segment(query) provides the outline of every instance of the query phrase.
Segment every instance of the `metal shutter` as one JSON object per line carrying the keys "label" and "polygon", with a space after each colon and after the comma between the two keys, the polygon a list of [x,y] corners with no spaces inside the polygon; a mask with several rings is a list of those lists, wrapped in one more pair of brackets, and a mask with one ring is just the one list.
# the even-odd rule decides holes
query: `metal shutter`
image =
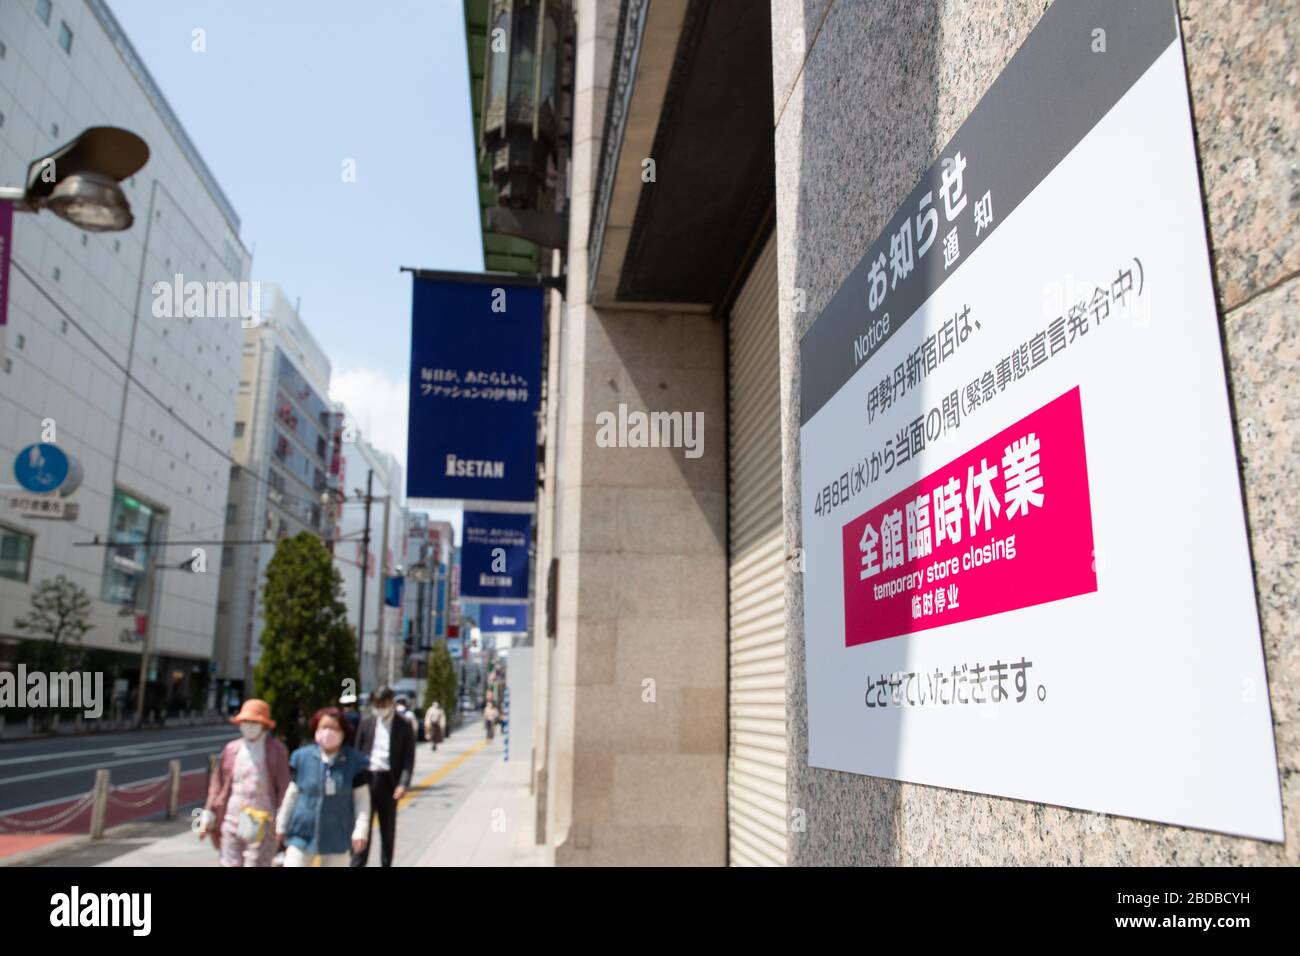
{"label": "metal shutter", "polygon": [[786,865],[787,857],[784,585],[777,271],[774,234],[755,264],[734,305],[728,331],[729,393],[729,655],[728,830],[729,860],[732,865]]}

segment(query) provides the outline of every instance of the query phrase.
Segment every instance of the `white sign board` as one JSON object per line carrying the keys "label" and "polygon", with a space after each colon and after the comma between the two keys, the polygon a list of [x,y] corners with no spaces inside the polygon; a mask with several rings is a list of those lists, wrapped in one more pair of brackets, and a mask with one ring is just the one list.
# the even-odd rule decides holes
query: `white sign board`
{"label": "white sign board", "polygon": [[1275,840],[1283,839],[1279,785],[1266,679],[1206,238],[1182,51],[1173,3],[1070,0],[1053,6],[801,341],[802,522],[810,764],[822,767]]}
{"label": "white sign board", "polygon": [[9,511],[31,518],[41,518],[61,520],[67,517],[67,508],[71,505],[64,498],[53,495],[43,494],[7,493],[5,499]]}

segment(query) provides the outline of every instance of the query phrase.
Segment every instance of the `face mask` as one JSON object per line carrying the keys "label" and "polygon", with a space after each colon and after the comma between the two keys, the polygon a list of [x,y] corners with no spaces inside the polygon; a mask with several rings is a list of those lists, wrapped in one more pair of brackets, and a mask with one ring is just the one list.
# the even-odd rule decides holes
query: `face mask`
{"label": "face mask", "polygon": [[264,729],[260,723],[251,721],[245,721],[240,723],[240,731],[245,740],[253,741],[260,737]]}
{"label": "face mask", "polygon": [[340,730],[329,728],[321,728],[316,731],[315,738],[316,743],[324,750],[328,751],[332,751],[336,749],[340,746],[342,739],[342,734]]}

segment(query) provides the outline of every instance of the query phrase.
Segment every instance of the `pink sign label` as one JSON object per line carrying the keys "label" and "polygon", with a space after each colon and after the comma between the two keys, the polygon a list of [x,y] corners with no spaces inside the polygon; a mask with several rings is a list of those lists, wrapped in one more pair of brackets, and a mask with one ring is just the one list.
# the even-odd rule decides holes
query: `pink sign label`
{"label": "pink sign label", "polygon": [[1079,388],[1075,388],[842,527],[847,647],[1097,591],[1090,501]]}

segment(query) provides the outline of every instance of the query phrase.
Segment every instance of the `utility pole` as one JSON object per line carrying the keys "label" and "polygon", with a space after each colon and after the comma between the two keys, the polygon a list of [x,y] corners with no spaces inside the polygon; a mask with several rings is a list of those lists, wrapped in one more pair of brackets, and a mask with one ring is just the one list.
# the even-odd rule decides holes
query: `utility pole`
{"label": "utility pole", "polygon": [[370,561],[370,513],[372,500],[373,476],[373,469],[368,469],[365,499],[365,513],[363,539],[363,558],[361,576],[358,640],[358,682],[363,682],[364,666],[364,645],[366,610],[367,583]]}
{"label": "utility pole", "polygon": [[381,550],[379,556],[380,573],[379,577],[380,599],[380,617],[377,628],[378,660],[386,660],[387,683],[391,686],[395,679],[393,675],[393,649],[388,646],[384,617],[387,606],[387,590],[386,586],[390,570],[388,563],[389,531],[392,494],[384,495],[383,525],[381,539]]}

